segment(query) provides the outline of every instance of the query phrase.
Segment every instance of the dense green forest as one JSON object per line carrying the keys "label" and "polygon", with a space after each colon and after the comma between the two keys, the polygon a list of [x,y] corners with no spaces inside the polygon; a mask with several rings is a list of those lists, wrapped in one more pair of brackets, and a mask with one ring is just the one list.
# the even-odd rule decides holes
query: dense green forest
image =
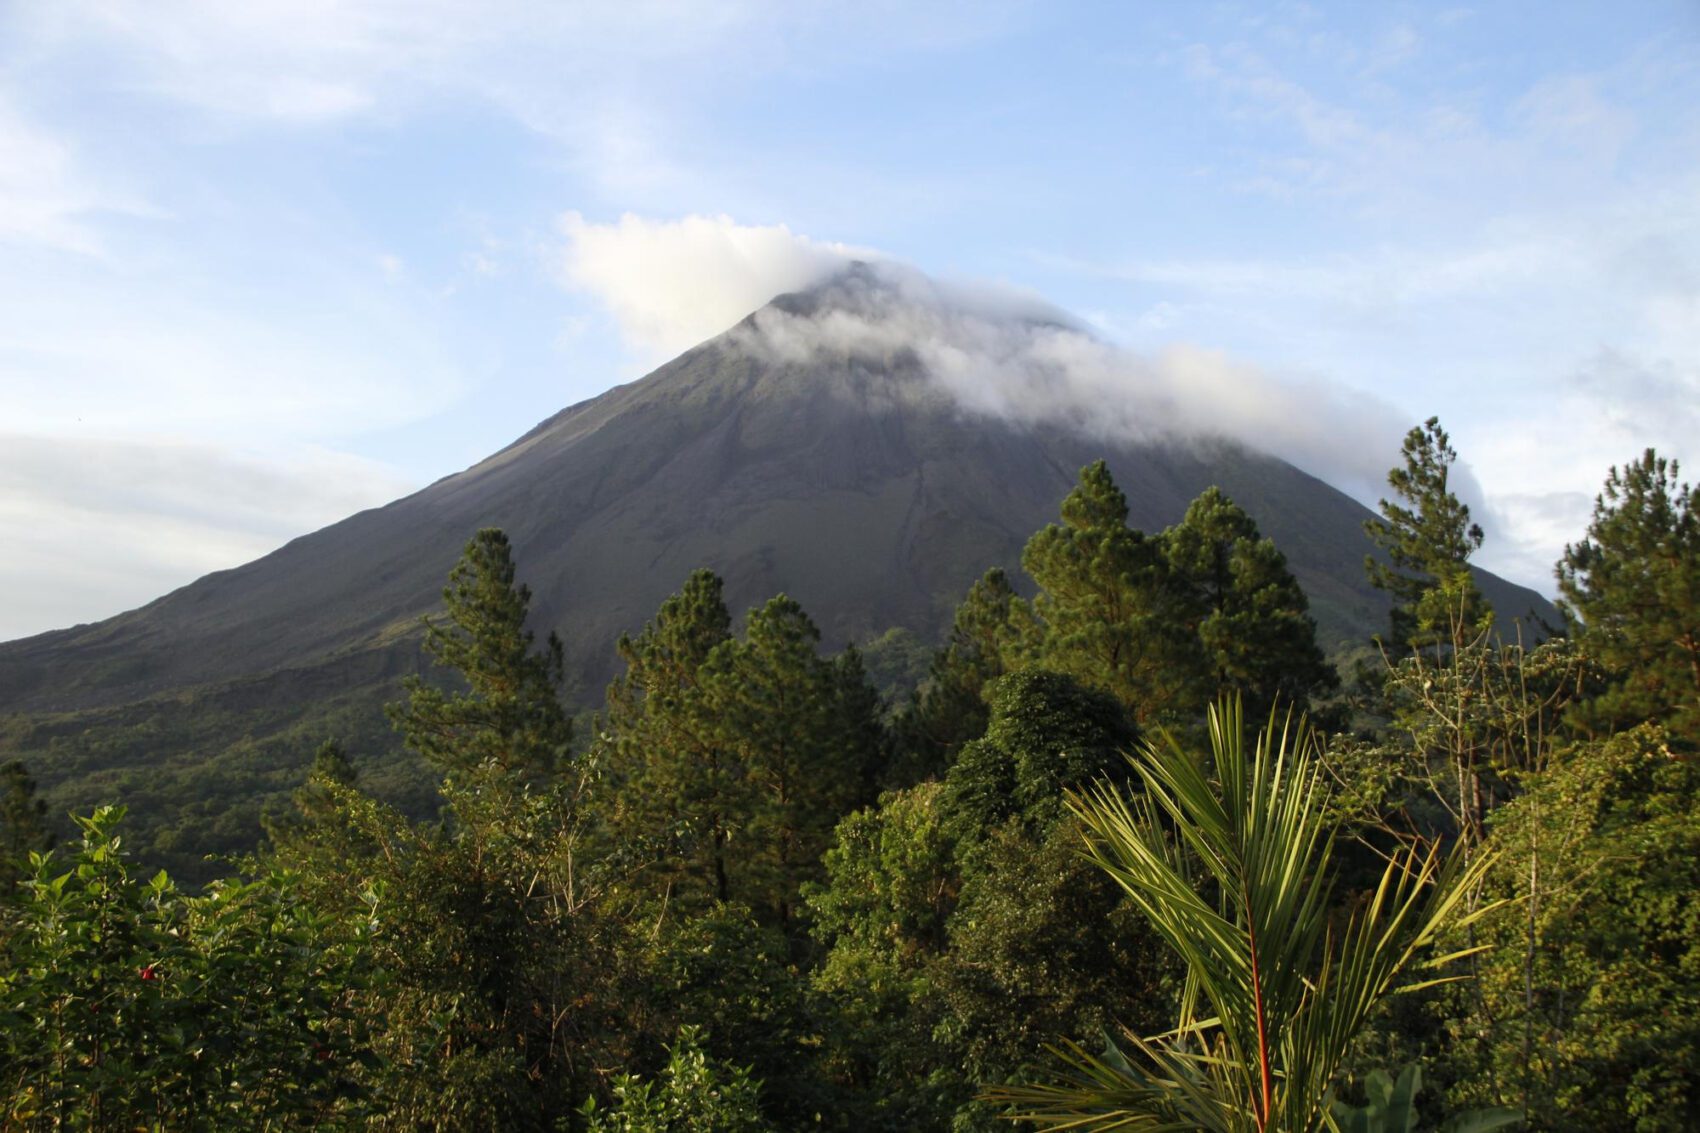
{"label": "dense green forest", "polygon": [[[1676,466],[1651,453],[1610,472],[1588,528],[1556,567],[1566,628],[1498,624],[1467,568],[1483,537],[1447,484],[1456,453],[1435,420],[1411,431],[1365,546],[1368,573],[1395,601],[1392,621],[1356,673],[1335,674],[1281,552],[1231,499],[1211,489],[1161,533],[1130,529],[1126,500],[1102,463],[1091,465],[1022,558],[1030,599],[995,569],[971,586],[916,692],[892,699],[914,642],[824,656],[809,614],[783,594],[735,620],[713,573],[696,571],[617,652],[624,666],[598,714],[575,720],[562,705],[562,646],[525,630],[529,600],[501,531],[479,532],[454,570],[425,645],[445,680],[413,680],[395,705],[340,705],[290,810],[265,815],[263,848],[202,887],[143,870],[125,847],[124,797],[87,816],[60,846],[23,765],[0,767],[0,1128],[97,1130],[342,1128],[692,1133],[803,1130],[1179,1129],[1236,1130],[1693,1129],[1700,1094],[1700,516]],[[362,754],[386,725],[437,785],[433,798],[397,801],[394,765]],[[136,722],[132,763],[144,767],[147,723]],[[203,820],[261,823],[252,810]]]}

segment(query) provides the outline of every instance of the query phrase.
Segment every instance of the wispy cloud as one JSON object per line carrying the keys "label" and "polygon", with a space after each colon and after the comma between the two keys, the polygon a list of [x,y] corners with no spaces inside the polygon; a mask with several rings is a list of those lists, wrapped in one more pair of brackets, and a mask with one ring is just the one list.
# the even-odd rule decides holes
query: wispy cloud
{"label": "wispy cloud", "polygon": [[90,256],[101,251],[103,245],[93,219],[101,213],[147,213],[148,208],[132,196],[103,185],[80,158],[71,142],[30,121],[0,88],[0,243],[30,243]]}
{"label": "wispy cloud", "polygon": [[1058,425],[1112,442],[1184,442],[1225,438],[1279,456],[1360,496],[1375,491],[1406,427],[1398,412],[1381,399],[1321,380],[1290,381],[1217,351],[1179,343],[1146,357],[1094,337],[1033,296],[986,285],[939,284],[902,265],[884,263],[873,269],[880,285],[843,284],[821,309],[797,313],[771,307],[760,312],[744,335],[748,346],[769,352],[775,361],[795,365],[838,364],[847,358],[866,357],[876,368],[900,357],[914,357],[927,376],[965,412],[1027,423]]}
{"label": "wispy cloud", "polygon": [[382,464],[306,445],[262,455],[163,437],[109,439],[12,434],[0,437],[0,540],[9,550],[0,562],[0,586],[20,600],[0,607],[0,639],[22,636],[131,609],[205,573],[259,557],[294,536],[396,497],[412,485]]}

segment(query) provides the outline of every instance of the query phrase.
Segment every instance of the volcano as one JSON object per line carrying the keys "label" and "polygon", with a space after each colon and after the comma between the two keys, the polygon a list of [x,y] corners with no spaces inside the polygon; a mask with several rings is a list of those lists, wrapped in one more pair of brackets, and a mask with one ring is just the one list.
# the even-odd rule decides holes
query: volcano
{"label": "volcano", "polygon": [[[209,575],[141,608],[104,621],[0,645],[0,712],[13,714],[0,738],[48,784],[105,770],[82,741],[92,719],[135,728],[162,711],[191,715],[214,704],[224,724],[254,738],[283,733],[326,700],[369,688],[391,694],[399,675],[419,669],[420,618],[440,608],[443,581],[467,540],[482,526],[503,527],[513,543],[519,578],[533,589],[533,628],[558,630],[566,644],[571,700],[593,706],[613,671],[615,638],[640,627],[697,566],[719,572],[735,613],[782,591],[797,599],[821,627],[828,648],[900,627],[937,641],[970,583],[992,565],[1017,573],[1024,541],[1054,517],[1083,465],[1102,457],[1129,498],[1131,525],[1153,531],[1177,522],[1192,498],[1215,484],[1246,509],[1282,550],[1309,596],[1325,649],[1363,642],[1386,625],[1387,601],[1363,580],[1365,507],[1297,467],[1226,439],[1151,435],[1136,440],[1095,435],[1089,421],[1034,424],[974,407],[936,378],[937,356],[911,334],[916,297],[879,270],[858,265],[807,291],[786,295],[639,380],[563,410],[481,463],[383,507],[359,513],[241,567]],[[158,730],[160,749],[126,755],[131,767],[169,763],[193,775],[197,756],[194,727]],[[1557,616],[1539,595],[1479,571],[1480,584],[1501,615]],[[976,313],[980,327],[1076,335],[1063,315]],[[950,316],[934,297],[928,320]],[[283,760],[296,775],[307,751]]]}

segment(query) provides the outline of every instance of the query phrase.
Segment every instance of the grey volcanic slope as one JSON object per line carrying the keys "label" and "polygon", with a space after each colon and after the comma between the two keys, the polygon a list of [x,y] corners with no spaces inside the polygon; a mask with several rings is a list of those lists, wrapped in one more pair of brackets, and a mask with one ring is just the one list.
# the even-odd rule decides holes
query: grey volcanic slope
{"label": "grey volcanic slope", "polygon": [[[388,678],[417,664],[417,619],[438,607],[444,579],[466,540],[481,526],[500,526],[514,541],[520,576],[534,591],[534,624],[559,629],[567,644],[573,699],[593,704],[612,669],[617,634],[638,629],[693,568],[706,565],[722,575],[735,612],[784,590],[800,600],[834,645],[901,625],[934,639],[971,581],[993,564],[1016,568],[1025,539],[1054,517],[1081,466],[1103,456],[1129,497],[1132,524],[1153,531],[1177,521],[1189,500],[1214,483],[1241,503],[1285,552],[1310,597],[1326,644],[1362,640],[1385,624],[1385,601],[1362,581],[1364,507],[1288,464],[1231,444],[1110,445],[1052,427],[1032,428],[962,413],[934,386],[909,349],[842,351],[788,364],[752,347],[748,321],[638,380],[563,411],[482,463],[386,506],[357,514],[239,568],[213,574],[139,609],[108,620],[0,645],[0,711],[39,713],[108,707],[193,687],[223,685],[278,671],[329,670],[356,681]],[[1538,595],[1483,573],[1482,583],[1501,615],[1556,615]],[[834,301],[843,279],[827,288],[774,301],[783,311],[807,312]]]}

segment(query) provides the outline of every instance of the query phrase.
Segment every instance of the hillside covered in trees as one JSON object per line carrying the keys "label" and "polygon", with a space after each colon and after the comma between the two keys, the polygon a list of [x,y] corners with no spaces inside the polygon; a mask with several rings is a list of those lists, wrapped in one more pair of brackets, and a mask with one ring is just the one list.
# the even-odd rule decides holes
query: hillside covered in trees
{"label": "hillside covered in trees", "polygon": [[[562,410],[476,465],[384,506],[350,516],[236,569],[214,573],[127,614],[0,645],[0,756],[26,759],[57,814],[127,798],[132,846],[187,880],[206,879],[205,856],[249,853],[264,812],[287,804],[320,739],[333,734],[362,756],[363,787],[417,819],[434,810],[434,785],[387,727],[382,711],[407,676],[446,677],[424,652],[420,618],[442,614],[442,582],[468,538],[483,527],[501,527],[532,595],[530,626],[563,638],[562,698],[586,724],[621,667],[618,638],[635,633],[696,568],[713,570],[736,616],[783,591],[802,605],[831,652],[855,641],[881,689],[912,688],[970,584],[992,567],[1030,598],[1021,552],[1032,533],[1051,521],[1082,465],[1102,459],[1124,493],[1129,525],[1152,533],[1179,524],[1194,499],[1216,486],[1277,544],[1309,601],[1318,643],[1331,657],[1362,651],[1387,618],[1387,599],[1362,572],[1362,524],[1372,513],[1342,492],[1271,454],[1226,439],[1138,430],[1106,436],[1090,422],[1025,421],[967,411],[924,362],[931,340],[916,327],[937,324],[1020,344],[1035,330],[1028,320],[978,313],[947,294],[922,294],[865,264],[773,301],[642,378]],[[1475,577],[1503,620],[1561,619],[1540,595],[1479,570]],[[812,345],[801,358],[775,346],[801,338]],[[867,331],[846,341],[831,332],[846,322]]]}
{"label": "hillside covered in trees", "polygon": [[722,576],[697,569],[618,647],[601,708],[575,718],[563,697],[564,643],[535,637],[508,535],[482,530],[455,564],[425,648],[446,679],[412,679],[387,721],[436,785],[434,816],[411,815],[371,790],[362,743],[376,719],[325,740],[291,806],[268,816],[263,847],[198,892],[145,869],[125,848],[123,798],[79,819],[80,835],[57,847],[25,766],[0,774],[0,1124],[8,1128],[704,1131],[1065,1129],[1689,1129],[1700,1102],[1700,763],[1700,516],[1677,468],[1651,453],[1610,472],[1590,524],[1557,567],[1568,632],[1540,640],[1495,617],[1467,561],[1482,539],[1446,482],[1456,454],[1435,420],[1412,431],[1362,550],[1394,613],[1360,671],[1338,674],[1325,658],[1305,593],[1281,549],[1226,492],[1205,489],[1170,527],[1140,531],[1108,466],[1093,462],[1019,556],[1030,590],[994,566],[966,592],[917,692],[888,703],[856,647],[830,653],[805,607],[780,593],[734,618]]}

